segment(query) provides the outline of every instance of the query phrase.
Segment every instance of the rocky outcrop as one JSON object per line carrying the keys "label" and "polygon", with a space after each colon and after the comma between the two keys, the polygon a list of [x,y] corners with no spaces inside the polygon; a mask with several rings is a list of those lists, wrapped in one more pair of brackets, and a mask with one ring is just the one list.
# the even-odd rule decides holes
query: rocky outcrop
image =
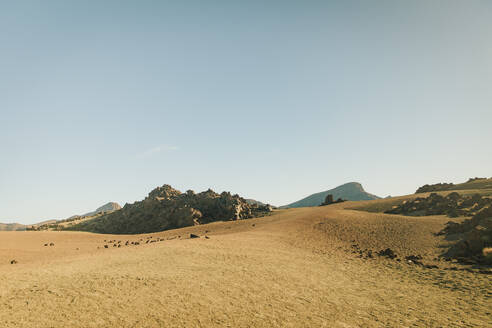
{"label": "rocky outcrop", "polygon": [[492,204],[492,199],[477,194],[470,196],[465,196],[461,195],[456,192],[452,192],[445,197],[435,193],[430,194],[428,197],[419,197],[411,201],[405,201],[401,204],[393,207],[392,209],[384,212],[390,214],[399,214],[411,216],[419,216],[440,215],[444,214],[450,217],[467,216],[472,216],[476,214],[484,208]]}
{"label": "rocky outcrop", "polygon": [[333,199],[333,195],[332,194],[328,194],[325,199],[324,202],[319,206],[325,206],[338,203],[340,203],[346,201],[341,198],[338,198],[338,199],[334,201]]}
{"label": "rocky outcrop", "polygon": [[106,233],[120,234],[125,233],[148,233],[202,224],[222,220],[240,220],[260,216],[271,211],[271,207],[254,204],[250,204],[244,199],[237,195],[233,195],[228,192],[216,193],[210,189],[199,194],[189,190],[183,193],[167,185],[153,189],[143,201],[127,204],[121,209],[94,219],[80,223],[69,228],[71,230],[79,230]]}
{"label": "rocky outcrop", "polygon": [[421,193],[432,192],[441,191],[454,190],[452,189],[456,186],[452,183],[439,183],[437,184],[433,184],[431,185],[427,184],[418,188],[416,192],[415,191],[416,194]]}
{"label": "rocky outcrop", "polygon": [[427,184],[417,189],[416,193],[435,192],[439,191],[462,190],[471,190],[488,189],[492,189],[492,178],[484,178],[474,177],[476,178],[471,178],[467,181],[463,183],[457,184],[449,183]]}
{"label": "rocky outcrop", "polygon": [[459,238],[459,241],[453,246],[452,246],[444,256],[457,259],[458,261],[470,264],[492,264],[492,255],[488,251],[492,246],[492,205],[478,212],[478,213],[471,218],[466,220],[461,223],[449,222],[446,228],[439,233],[450,237],[454,237],[449,239]]}

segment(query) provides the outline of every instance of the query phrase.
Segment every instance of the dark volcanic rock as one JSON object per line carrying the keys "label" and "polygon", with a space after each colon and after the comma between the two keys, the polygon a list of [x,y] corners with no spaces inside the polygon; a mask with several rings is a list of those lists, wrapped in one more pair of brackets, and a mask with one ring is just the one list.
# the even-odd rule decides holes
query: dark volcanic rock
{"label": "dark volcanic rock", "polygon": [[324,202],[319,206],[324,206],[338,203],[345,202],[345,200],[341,198],[339,198],[335,201],[333,200],[333,196],[332,194],[328,194],[325,199]]}
{"label": "dark volcanic rock", "polygon": [[245,219],[260,216],[272,211],[271,207],[266,205],[249,204],[246,200],[237,195],[233,195],[228,192],[216,193],[210,189],[196,194],[192,190],[182,193],[168,185],[153,189],[143,201],[127,204],[121,209],[92,220],[80,223],[69,228],[71,230],[79,230],[106,233],[122,234],[127,233],[148,233],[202,224],[222,220],[227,221]]}
{"label": "dark volcanic rock", "polygon": [[389,248],[387,248],[387,249],[379,251],[377,254],[380,256],[384,256],[390,258],[390,259],[394,259],[398,256],[394,253],[394,251]]}
{"label": "dark volcanic rock", "polygon": [[419,197],[411,201],[405,201],[401,204],[385,212],[389,214],[400,214],[412,216],[419,216],[440,215],[444,214],[450,217],[467,216],[473,216],[486,206],[492,205],[492,199],[477,194],[470,196],[464,196],[454,192],[452,192],[446,196],[442,196],[436,193],[432,193],[427,197]]}
{"label": "dark volcanic rock", "polygon": [[422,257],[423,256],[417,255],[408,255],[410,256],[406,256],[405,258],[409,263],[413,263],[417,265],[423,265],[422,261],[421,263]]}
{"label": "dark volcanic rock", "polygon": [[451,190],[456,186],[452,183],[439,183],[437,184],[433,184],[431,185],[427,184],[423,186],[419,187],[415,193],[422,193],[429,192],[442,191]]}
{"label": "dark volcanic rock", "polygon": [[446,228],[442,230],[439,234],[450,236],[458,237],[460,240],[443,255],[447,258],[453,258],[462,263],[468,262],[469,264],[473,264],[477,263],[482,264],[492,264],[492,258],[489,253],[485,252],[492,247],[492,205],[479,212],[470,219],[465,220],[461,223],[449,222]]}

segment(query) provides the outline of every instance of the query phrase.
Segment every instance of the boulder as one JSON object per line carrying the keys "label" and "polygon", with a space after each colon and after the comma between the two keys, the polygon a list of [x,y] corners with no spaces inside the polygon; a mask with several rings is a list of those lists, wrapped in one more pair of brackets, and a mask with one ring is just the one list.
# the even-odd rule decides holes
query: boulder
{"label": "boulder", "polygon": [[389,248],[388,248],[384,250],[380,250],[377,254],[380,256],[382,256],[387,257],[391,259],[395,259],[397,256],[394,252],[394,251]]}
{"label": "boulder", "polygon": [[458,237],[459,241],[455,243],[455,245],[450,248],[444,256],[457,259],[466,259],[485,264],[492,263],[492,258],[489,254],[489,250],[492,243],[492,206],[490,206],[481,210],[470,219],[465,220],[460,223],[449,222],[446,228],[442,230],[439,234],[450,236]]}

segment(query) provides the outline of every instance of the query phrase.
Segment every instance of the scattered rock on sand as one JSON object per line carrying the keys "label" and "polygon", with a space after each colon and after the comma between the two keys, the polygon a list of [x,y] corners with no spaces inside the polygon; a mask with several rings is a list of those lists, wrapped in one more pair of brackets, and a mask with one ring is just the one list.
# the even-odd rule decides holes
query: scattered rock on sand
{"label": "scattered rock on sand", "polygon": [[394,251],[389,248],[388,248],[384,250],[380,250],[377,254],[380,256],[384,256],[387,257],[391,259],[395,259],[397,256],[394,252]]}
{"label": "scattered rock on sand", "polygon": [[410,256],[406,256],[405,258],[409,264],[413,264],[422,265],[421,259],[422,261],[422,256],[418,255],[408,255]]}
{"label": "scattered rock on sand", "polygon": [[194,234],[190,234],[190,239],[199,238],[201,237],[199,236]]}

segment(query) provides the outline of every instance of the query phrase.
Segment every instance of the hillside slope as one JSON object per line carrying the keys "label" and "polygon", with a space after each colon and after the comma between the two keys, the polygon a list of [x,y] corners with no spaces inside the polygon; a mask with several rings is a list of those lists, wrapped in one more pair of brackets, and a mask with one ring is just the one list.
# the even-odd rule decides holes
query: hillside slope
{"label": "hillside slope", "polygon": [[108,203],[102,206],[101,206],[94,211],[87,213],[81,216],[85,217],[89,216],[93,216],[99,213],[106,212],[110,212],[115,211],[121,209],[121,207],[118,203],[114,202],[108,202]]}
{"label": "hillside slope", "polygon": [[380,199],[380,197],[366,192],[363,188],[361,184],[356,182],[350,182],[329,190],[313,194],[300,200],[287,205],[282,206],[279,208],[292,208],[305,207],[318,206],[323,203],[325,199],[328,194],[332,194],[335,199],[341,198],[347,200],[355,201],[364,200],[371,200]]}
{"label": "hillside slope", "polygon": [[471,178],[466,182],[458,184],[448,183],[427,184],[423,186],[419,187],[415,193],[420,193],[440,191],[459,190],[475,190],[492,189],[492,178]]}
{"label": "hillside slope", "polygon": [[[357,211],[347,209],[358,203],[347,202],[330,206],[280,210],[267,217],[245,220],[219,222],[144,235],[104,235],[80,232],[0,232],[0,268],[1,272],[0,327],[7,327],[313,327],[490,327],[490,276],[466,270],[454,263],[433,260],[450,241],[434,234],[443,228],[449,218],[434,216],[426,219]],[[361,257],[358,250],[374,253],[388,247],[395,251],[401,261],[391,260],[381,256]],[[423,264],[436,264],[439,268],[432,269],[405,262],[405,256],[422,255]],[[190,232],[202,237],[190,239]],[[378,201],[362,202],[368,204],[382,202]],[[11,266],[11,259],[19,262]],[[52,242],[55,246],[43,246]]]}

